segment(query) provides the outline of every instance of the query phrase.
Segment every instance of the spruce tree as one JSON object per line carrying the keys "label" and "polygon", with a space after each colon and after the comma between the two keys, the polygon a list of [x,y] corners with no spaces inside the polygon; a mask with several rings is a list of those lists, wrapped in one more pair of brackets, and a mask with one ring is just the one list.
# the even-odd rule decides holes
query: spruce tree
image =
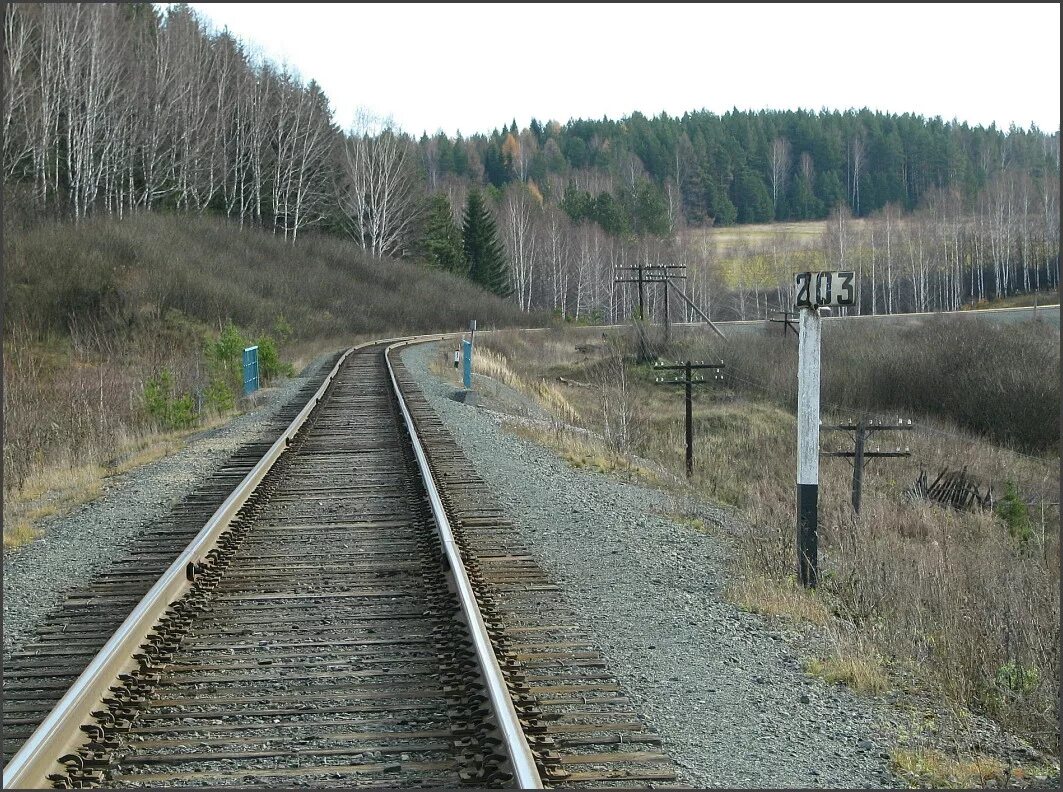
{"label": "spruce tree", "polygon": [[502,296],[508,296],[511,292],[508,268],[504,249],[499,239],[495,222],[485,203],[481,193],[475,189],[470,191],[465,210],[462,235],[465,257],[468,264],[468,275],[471,280],[489,291]]}
{"label": "spruce tree", "polygon": [[456,274],[468,275],[468,266],[464,253],[461,233],[454,221],[449,200],[445,193],[434,193],[429,200],[425,220],[423,246],[425,255],[431,265]]}

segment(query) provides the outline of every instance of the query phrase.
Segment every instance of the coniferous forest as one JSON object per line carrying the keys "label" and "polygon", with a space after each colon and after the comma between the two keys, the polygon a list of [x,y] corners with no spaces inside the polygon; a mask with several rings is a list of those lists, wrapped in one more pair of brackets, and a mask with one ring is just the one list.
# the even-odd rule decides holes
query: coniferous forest
{"label": "coniferous forest", "polygon": [[[965,304],[1058,285],[1059,130],[985,128],[955,121],[866,110],[689,112],[680,117],[631,115],[621,119],[509,122],[488,133],[410,135],[382,119],[362,117],[343,129],[319,85],[260,58],[229,33],[213,31],[186,5],[160,11],[148,3],[127,4],[9,4],[5,7],[3,165],[8,195],[34,214],[80,220],[90,215],[169,211],[211,213],[279,234],[295,244],[306,233],[345,234],[372,256],[413,258],[463,275],[528,309],[546,309],[571,318],[618,320],[630,315],[632,296],[613,284],[614,268],[638,262],[687,264],[686,292],[714,318],[756,318],[788,302],[792,272],[816,267],[858,269],[861,312],[957,309]],[[722,227],[825,220],[814,240],[779,227],[771,233],[713,237]],[[479,239],[480,258],[469,258],[469,218]]]}

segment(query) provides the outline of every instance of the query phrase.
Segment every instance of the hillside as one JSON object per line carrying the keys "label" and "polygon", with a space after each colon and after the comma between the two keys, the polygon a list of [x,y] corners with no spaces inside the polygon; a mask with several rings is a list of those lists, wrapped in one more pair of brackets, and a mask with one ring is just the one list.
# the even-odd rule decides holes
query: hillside
{"label": "hillside", "polygon": [[305,237],[296,246],[268,232],[241,228],[224,220],[194,215],[145,214],[118,221],[103,217],[79,224],[45,223],[5,234],[6,287],[6,327],[25,326],[44,332],[67,334],[76,324],[99,323],[109,330],[137,331],[151,328],[152,317],[172,312],[212,325],[229,320],[247,329],[268,330],[283,316],[295,341],[348,337],[363,333],[432,331],[458,328],[475,316],[484,326],[536,325],[536,319],[463,279],[410,262],[373,259],[349,242],[333,236]]}
{"label": "hillside", "polygon": [[[525,326],[544,323],[543,315],[530,315],[458,277],[408,262],[373,259],[340,237],[304,237],[296,246],[270,233],[195,215],[143,214],[119,221],[101,218],[77,224],[10,220],[5,230],[4,401],[5,538],[19,526],[12,510],[63,483],[79,481],[69,500],[90,496],[102,476],[136,456],[144,459],[172,450],[173,436],[231,415],[240,392],[239,357],[245,343],[261,344],[263,373],[271,378],[296,370],[321,353],[341,348],[359,339],[406,333],[460,330],[474,317],[482,327]],[[38,505],[22,510],[44,516],[50,509]],[[21,524],[25,539],[32,535],[32,519]]]}

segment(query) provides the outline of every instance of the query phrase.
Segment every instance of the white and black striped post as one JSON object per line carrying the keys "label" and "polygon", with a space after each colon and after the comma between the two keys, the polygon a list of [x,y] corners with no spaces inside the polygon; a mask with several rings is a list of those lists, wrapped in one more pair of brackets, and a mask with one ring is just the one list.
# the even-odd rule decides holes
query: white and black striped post
{"label": "white and black striped post", "polygon": [[818,582],[818,495],[819,473],[820,385],[821,319],[817,306],[800,307],[797,415],[797,488],[798,494],[797,529],[798,568],[800,581],[804,587],[815,587]]}

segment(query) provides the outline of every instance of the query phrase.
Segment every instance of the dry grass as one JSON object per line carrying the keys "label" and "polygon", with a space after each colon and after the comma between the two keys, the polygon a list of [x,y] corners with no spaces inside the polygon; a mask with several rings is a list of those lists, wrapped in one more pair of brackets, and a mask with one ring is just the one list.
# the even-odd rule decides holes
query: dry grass
{"label": "dry grass", "polygon": [[19,547],[40,536],[38,524],[43,519],[68,511],[77,506],[95,499],[101,493],[103,481],[107,474],[106,469],[99,464],[78,464],[44,468],[30,477],[21,491],[9,493],[4,499],[3,514],[3,545],[8,549]]}
{"label": "dry grass", "polygon": [[983,300],[976,303],[969,303],[963,306],[961,310],[977,310],[1039,306],[1044,307],[1048,310],[1058,310],[1059,302],[1059,293],[1054,290],[1043,290],[1039,292],[1032,292],[991,300]]}
{"label": "dry grass", "polygon": [[873,695],[881,693],[889,688],[889,680],[883,659],[879,653],[862,642],[838,638],[832,641],[829,654],[809,660],[805,667],[808,672],[821,677],[829,683],[845,685],[858,692]]}
{"label": "dry grass", "polygon": [[629,456],[615,453],[601,438],[560,428],[551,428],[528,425],[513,424],[507,427],[509,432],[549,448],[574,468],[616,475],[627,480],[635,480],[655,486],[660,486],[664,483],[659,473],[640,463]]}
{"label": "dry grass", "polygon": [[[865,469],[862,514],[856,519],[849,504],[851,468],[841,459],[821,463],[820,513],[821,585],[815,597],[797,596],[793,582],[795,422],[784,394],[767,394],[736,381],[699,389],[695,398],[695,471],[686,494],[732,504],[743,516],[734,529],[739,559],[729,594],[745,607],[761,613],[828,625],[828,648],[819,670],[862,689],[881,689],[893,668],[915,669],[915,683],[944,702],[986,713],[1044,749],[1058,746],[1059,606],[1059,547],[1058,466],[1050,457],[1021,456],[983,437],[968,435],[943,415],[899,436],[899,444],[911,448],[911,458],[875,460]],[[681,394],[653,384],[654,370],[625,361],[620,331],[598,332],[564,333],[496,333],[484,342],[505,355],[520,377],[575,380],[591,387],[567,387],[564,392],[588,429],[608,441],[588,459],[601,470],[617,450],[681,476],[684,462]],[[903,492],[924,468],[933,476],[944,467],[963,468],[1000,497],[1006,480],[1033,502],[1031,538],[1018,542],[994,513],[959,513],[904,499]],[[983,410],[982,421],[997,422],[1026,375],[1012,377],[999,365],[991,378],[970,377],[948,385]],[[761,370],[788,365],[773,353],[763,355],[760,339],[737,338],[729,355],[755,359]],[[673,350],[668,357],[711,359],[717,347],[702,340]],[[937,365],[936,349],[910,357],[909,381],[929,378],[921,367]],[[872,356],[844,358],[851,379],[868,376],[876,364]],[[823,433],[823,449],[843,448],[852,441],[841,433]],[[990,347],[979,353],[983,359],[1006,360],[1012,352]],[[1036,412],[1052,397],[1025,392],[1021,398],[1041,400],[1029,407]],[[824,423],[847,421],[851,414],[826,410]],[[887,418],[889,406],[871,402],[863,407]],[[898,440],[885,434],[872,442],[887,447]],[[876,388],[850,391],[873,400]],[[983,340],[991,344],[1005,336],[988,332]],[[937,398],[946,414],[952,395]],[[615,431],[618,416],[624,417],[623,432]]]}
{"label": "dry grass", "polygon": [[916,749],[899,748],[891,751],[891,763],[895,772],[912,785],[925,788],[952,788],[965,789],[1002,786],[1008,777],[1020,781],[1026,776],[1022,769],[1008,767],[1000,760],[983,755],[960,757],[949,756],[938,750],[922,748]]}
{"label": "dry grass", "polygon": [[559,387],[541,378],[527,383],[513,371],[504,355],[483,344],[478,344],[473,356],[473,372],[496,380],[519,392],[532,396],[539,406],[548,414],[561,423],[574,423],[581,417],[568,401]]}
{"label": "dry grass", "polygon": [[174,453],[184,447],[189,437],[199,432],[226,423],[227,416],[211,415],[204,424],[194,429],[177,432],[124,433],[109,457],[101,462],[80,462],[70,458],[53,461],[33,471],[19,489],[14,489],[5,496],[3,510],[3,545],[12,550],[41,536],[39,523],[47,518],[68,513],[78,506],[95,500],[102,492],[106,480],[126,473]]}
{"label": "dry grass", "polygon": [[[815,220],[761,224],[752,224],[705,229],[699,233],[705,243],[720,251],[737,246],[762,246],[773,242],[798,247],[806,247],[819,245],[829,229],[829,220]],[[860,219],[852,219],[848,221],[855,227],[867,222]]]}
{"label": "dry grass", "polygon": [[832,619],[831,613],[817,594],[800,587],[792,577],[780,583],[754,570],[742,574],[732,576],[727,585],[727,593],[730,599],[743,609],[771,618],[781,618],[799,623],[807,623],[824,626]]}

